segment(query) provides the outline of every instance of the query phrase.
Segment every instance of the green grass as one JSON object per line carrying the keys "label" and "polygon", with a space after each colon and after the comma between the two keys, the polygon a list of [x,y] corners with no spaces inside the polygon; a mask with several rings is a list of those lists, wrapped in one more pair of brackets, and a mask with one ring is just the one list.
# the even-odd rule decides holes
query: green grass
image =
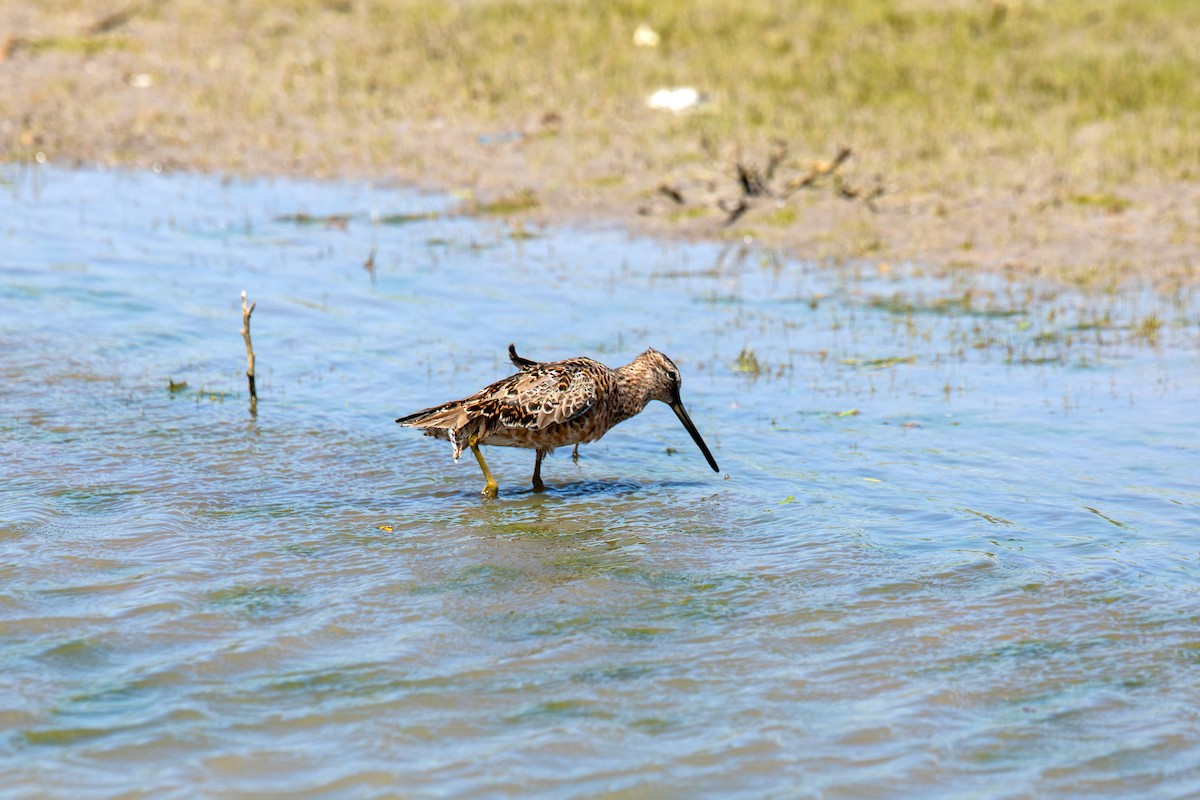
{"label": "green grass", "polygon": [[1136,338],[1151,344],[1157,344],[1160,332],[1163,326],[1162,321],[1156,313],[1150,313],[1132,326],[1132,335]]}
{"label": "green grass", "polygon": [[468,201],[465,205],[464,212],[479,215],[509,215],[531,210],[539,206],[540,202],[536,194],[532,189],[525,188],[487,202],[481,202],[477,200]]}
{"label": "green grass", "polygon": [[[86,0],[47,0],[32,11],[38,35],[23,36],[8,57],[52,62],[56,71],[11,85],[22,70],[0,70],[0,118],[18,121],[0,135],[0,154],[133,161],[175,155],[186,165],[233,170],[292,169],[319,175],[401,169],[444,186],[471,185],[496,169],[493,154],[520,151],[519,176],[474,212],[505,214],[532,209],[559,188],[632,195],[676,169],[719,170],[733,147],[761,161],[775,140],[788,142],[791,166],[800,167],[849,145],[857,175],[882,175],[890,194],[931,192],[949,199],[1059,176],[1070,182],[1066,197],[1077,210],[1119,213],[1130,207],[1123,183],[1136,179],[1164,182],[1200,179],[1200,51],[1200,4],[1194,0],[982,0],[947,4],[938,0],[770,0],[735,5],[717,0],[618,0],[604,4],[572,0],[453,2],[438,0],[246,0],[236,3],[177,0],[165,5],[146,4],[115,30],[91,32],[97,12]],[[679,116],[648,110],[643,101],[655,88],[694,85],[712,99],[702,111]],[[880,252],[888,240],[865,221],[848,248],[862,258]],[[777,229],[791,226],[798,212],[789,206],[748,222]],[[661,34],[658,48],[633,47],[632,31],[643,22]],[[154,86],[140,90],[121,78],[153,66]],[[63,113],[84,106],[87,116]]]}
{"label": "green grass", "polygon": [[1069,199],[1077,205],[1102,209],[1112,214],[1120,214],[1132,207],[1132,202],[1125,198],[1108,193],[1099,193],[1097,194],[1074,194]]}
{"label": "green grass", "polygon": [[743,347],[736,359],[733,369],[737,372],[747,373],[751,375],[758,376],[763,373],[763,366],[755,353],[747,347]]}
{"label": "green grass", "polygon": [[53,36],[33,39],[23,44],[35,53],[44,53],[57,51],[92,56],[106,50],[118,50],[131,49],[130,45],[121,38],[80,35],[68,35],[66,36]]}
{"label": "green grass", "polygon": [[[332,115],[354,124],[423,123],[463,114],[483,122],[525,121],[530,114],[552,111],[563,116],[565,134],[595,152],[616,120],[638,128],[639,139],[667,159],[687,157],[698,141],[760,143],[779,136],[817,154],[845,142],[872,163],[961,174],[978,168],[977,159],[1047,153],[1068,168],[1125,174],[1151,168],[1173,177],[1196,177],[1200,135],[1200,48],[1195,47],[1200,5],[1192,0],[1037,0],[948,4],[931,0],[827,0],[730,4],[716,0],[620,0],[606,4],[564,0],[445,3],[440,0],[255,0],[234,4],[179,0],[166,8],[152,8],[115,32],[89,36],[73,30],[31,41],[29,46],[95,53],[114,46],[144,50],[148,60],[163,59],[218,79],[179,89],[195,93],[193,108],[282,129],[293,114]],[[714,97],[709,111],[681,118],[645,112],[641,101],[655,88],[679,84],[695,85]],[[631,33],[643,21],[662,34],[659,48],[634,48]],[[87,3],[53,3],[54,10],[87,17]]]}
{"label": "green grass", "polygon": [[[335,5],[314,0],[287,3],[301,21],[290,28],[268,24],[282,9],[255,2],[223,22],[243,31],[263,26],[278,33],[259,46],[289,86],[302,77],[337,89],[325,101],[357,115],[427,119],[452,111],[491,120],[517,120],[542,109],[564,115],[570,135],[595,152],[614,120],[634,121],[646,149],[663,151],[662,160],[688,159],[699,140],[761,144],[776,136],[819,154],[844,141],[864,158],[892,170],[927,168],[961,178],[984,160],[1044,153],[1071,171],[1099,170],[1120,179],[1138,169],[1156,169],[1171,177],[1194,177],[1200,140],[1200,56],[1191,33],[1200,29],[1200,5],[1189,0],[1092,2],[967,3],[952,7],[936,2],[763,2],[746,5],[717,2],[499,2],[451,4],[420,0],[399,7],[388,1]],[[645,114],[640,103],[654,88],[678,84],[696,85],[715,98],[710,110],[684,118]],[[663,43],[655,49],[633,48],[630,33],[642,21],[661,33]],[[215,13],[195,5],[196,25],[212,27]],[[324,43],[310,41],[319,32],[332,38]],[[358,46],[330,46],[352,37]]]}

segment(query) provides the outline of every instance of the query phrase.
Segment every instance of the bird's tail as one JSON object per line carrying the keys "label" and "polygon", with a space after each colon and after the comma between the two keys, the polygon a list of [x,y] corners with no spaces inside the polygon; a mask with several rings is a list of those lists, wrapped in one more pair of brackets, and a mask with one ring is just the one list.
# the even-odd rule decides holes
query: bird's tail
{"label": "bird's tail", "polygon": [[467,426],[469,419],[460,400],[444,405],[433,407],[396,419],[397,424],[424,430],[425,435],[450,441],[453,448],[453,457],[456,462],[469,438],[463,434],[463,428]]}
{"label": "bird's tail", "polygon": [[395,420],[398,424],[409,427],[424,428],[458,429],[467,423],[466,415],[460,402],[453,402],[422,410]]}
{"label": "bird's tail", "polygon": [[510,343],[508,347],[509,358],[513,365],[522,371],[530,369],[537,366],[539,362],[521,357],[516,352],[514,344]]}

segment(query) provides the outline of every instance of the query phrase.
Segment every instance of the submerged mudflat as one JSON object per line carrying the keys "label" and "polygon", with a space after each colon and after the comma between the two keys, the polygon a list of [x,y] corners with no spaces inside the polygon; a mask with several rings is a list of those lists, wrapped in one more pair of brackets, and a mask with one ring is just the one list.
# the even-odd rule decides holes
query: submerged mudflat
{"label": "submerged mudflat", "polygon": [[[1184,796],[1200,792],[1196,542],[1200,448],[1195,410],[1200,301],[1187,287],[1168,295],[1135,286],[1093,294],[1015,279],[862,262],[827,268],[736,245],[662,244],[608,231],[530,229],[453,214],[454,200],[362,185],[43,169],[6,172],[0,206],[0,783],[21,794],[308,795],[682,794],[690,786],[727,796],[870,794],[885,786],[910,797],[991,794]],[[563,450],[544,465],[545,495],[526,492],[532,453],[490,449],[502,497],[483,502],[476,465],[391,422],[398,414],[469,392],[507,373],[507,342],[536,359],[585,354],[615,365],[654,345],[681,365],[684,400],[724,470],[714,477],[668,408],[653,406],[571,460]],[[239,293],[253,299],[260,400],[256,417],[247,409]]]}

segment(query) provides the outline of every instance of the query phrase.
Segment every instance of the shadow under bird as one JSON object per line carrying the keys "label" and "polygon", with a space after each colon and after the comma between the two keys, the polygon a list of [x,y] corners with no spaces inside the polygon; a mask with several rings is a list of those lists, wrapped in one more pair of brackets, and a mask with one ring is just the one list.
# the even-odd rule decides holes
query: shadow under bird
{"label": "shadow under bird", "polygon": [[536,454],[532,483],[535,492],[546,490],[539,471],[546,454],[557,447],[597,441],[613,426],[640,413],[652,399],[666,403],[674,411],[714,471],[719,471],[718,465],[686,411],[680,397],[681,378],[677,366],[665,355],[650,348],[626,365],[614,370],[590,358],[580,357],[551,362],[536,362],[519,356],[511,343],[508,356],[519,372],[494,383],[466,398],[438,405],[395,420],[400,425],[422,429],[426,435],[450,441],[456,462],[465,446],[470,448],[485,476],[484,496],[497,497],[498,485],[484,461],[479,446],[483,444],[534,449]]}

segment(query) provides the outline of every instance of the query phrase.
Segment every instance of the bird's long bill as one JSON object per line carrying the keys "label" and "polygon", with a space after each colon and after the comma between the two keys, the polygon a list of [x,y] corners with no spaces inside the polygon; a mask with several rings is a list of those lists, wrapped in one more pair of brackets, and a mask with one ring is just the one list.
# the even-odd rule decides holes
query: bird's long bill
{"label": "bird's long bill", "polygon": [[715,472],[719,472],[719,468],[713,456],[693,423],[687,413],[680,399],[676,397],[670,406],[693,439],[707,460],[708,463]]}

